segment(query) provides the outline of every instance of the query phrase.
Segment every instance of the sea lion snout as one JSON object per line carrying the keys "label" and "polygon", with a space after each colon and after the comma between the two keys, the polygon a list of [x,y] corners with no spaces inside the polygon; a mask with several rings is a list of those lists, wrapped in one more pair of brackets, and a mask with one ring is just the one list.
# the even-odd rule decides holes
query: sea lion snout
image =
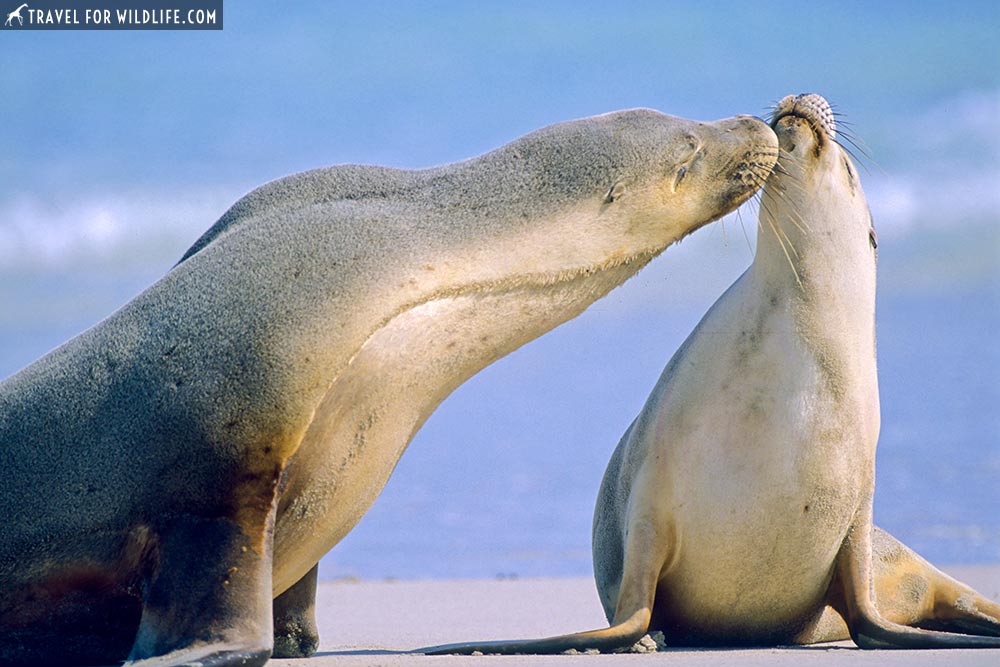
{"label": "sea lion snout", "polygon": [[763,119],[754,115],[740,114],[726,120],[735,128],[740,128],[748,130],[752,132],[759,131],[759,125],[763,125],[768,126],[768,123]]}
{"label": "sea lion snout", "polygon": [[764,120],[748,115],[742,115],[716,121],[707,125],[713,132],[714,149],[724,148],[727,161],[714,168],[721,169],[728,186],[719,190],[719,215],[738,206],[750,198],[767,179],[775,165],[779,150],[779,143],[775,131]]}
{"label": "sea lion snout", "polygon": [[771,127],[780,134],[781,127],[788,127],[794,125],[796,120],[805,122],[816,135],[821,146],[825,140],[836,140],[836,124],[833,112],[829,104],[821,95],[811,93],[809,94],[789,95],[782,99],[776,106],[771,123]]}
{"label": "sea lion snout", "polygon": [[755,116],[747,115],[739,115],[715,121],[708,125],[726,134],[734,134],[739,141],[749,141],[755,146],[776,146],[773,129],[767,122]]}

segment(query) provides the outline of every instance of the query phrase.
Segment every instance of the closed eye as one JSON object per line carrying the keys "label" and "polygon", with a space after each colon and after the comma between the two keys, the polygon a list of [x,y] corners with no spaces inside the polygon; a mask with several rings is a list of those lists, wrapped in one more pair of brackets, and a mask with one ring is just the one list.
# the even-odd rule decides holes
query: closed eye
{"label": "closed eye", "polygon": [[686,174],[687,170],[686,165],[681,165],[676,174],[674,183],[673,187],[676,191],[676,189],[684,178]]}
{"label": "closed eye", "polygon": [[624,195],[626,188],[625,184],[621,181],[616,181],[611,187],[605,196],[604,201],[605,204],[612,203],[620,199]]}
{"label": "closed eye", "polygon": [[877,235],[874,229],[870,227],[869,234],[869,241],[871,246],[873,250],[877,250],[878,244],[877,239]]}

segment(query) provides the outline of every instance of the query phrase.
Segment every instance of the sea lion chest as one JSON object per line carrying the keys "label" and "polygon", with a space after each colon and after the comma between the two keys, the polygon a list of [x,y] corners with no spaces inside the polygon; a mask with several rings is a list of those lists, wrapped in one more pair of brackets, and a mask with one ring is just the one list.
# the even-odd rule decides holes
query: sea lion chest
{"label": "sea lion chest", "polygon": [[855,394],[838,385],[836,350],[820,354],[803,325],[803,305],[796,295],[773,293],[756,283],[752,269],[715,305],[671,364],[675,374],[665,390],[671,395],[657,421],[670,425],[673,441],[656,462],[668,483],[678,541],[677,556],[665,577],[683,617],[697,625],[739,623],[772,627],[797,622],[824,595],[837,551],[862,499],[862,484],[844,484],[844,480],[863,480],[868,458],[862,424],[843,419],[854,410]]}

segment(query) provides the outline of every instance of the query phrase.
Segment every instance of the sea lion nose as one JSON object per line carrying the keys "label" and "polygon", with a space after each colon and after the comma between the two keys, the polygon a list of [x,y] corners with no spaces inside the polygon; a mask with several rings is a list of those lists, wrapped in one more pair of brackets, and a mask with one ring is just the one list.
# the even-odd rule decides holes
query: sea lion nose
{"label": "sea lion nose", "polygon": [[815,93],[810,93],[806,94],[800,94],[795,98],[796,105],[806,106],[818,109],[825,112],[829,112],[830,108],[829,104],[823,96]]}
{"label": "sea lion nose", "polygon": [[815,93],[801,94],[796,98],[795,109],[810,119],[824,131],[828,137],[832,138],[836,136],[836,121],[831,107],[824,97]]}
{"label": "sea lion nose", "polygon": [[797,95],[789,95],[782,99],[775,107],[774,122],[787,115],[794,115],[808,120],[818,131],[833,139],[836,135],[836,121],[831,107],[824,97],[815,93],[802,93]]}

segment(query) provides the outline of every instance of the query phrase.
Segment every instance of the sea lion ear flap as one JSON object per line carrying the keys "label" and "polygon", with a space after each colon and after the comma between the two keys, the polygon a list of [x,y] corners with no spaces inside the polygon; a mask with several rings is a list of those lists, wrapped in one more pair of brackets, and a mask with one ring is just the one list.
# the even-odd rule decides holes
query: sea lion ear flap
{"label": "sea lion ear flap", "polygon": [[604,204],[612,203],[621,198],[625,193],[627,189],[624,180],[618,180],[611,186],[604,199]]}

